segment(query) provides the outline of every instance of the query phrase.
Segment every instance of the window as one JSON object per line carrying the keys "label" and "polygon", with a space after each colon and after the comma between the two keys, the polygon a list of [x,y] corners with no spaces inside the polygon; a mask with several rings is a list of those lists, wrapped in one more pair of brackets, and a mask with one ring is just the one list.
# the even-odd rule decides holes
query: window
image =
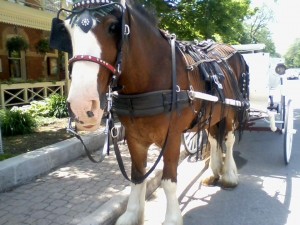
{"label": "window", "polygon": [[22,78],[21,73],[21,52],[19,51],[12,51],[10,52],[9,53],[9,60],[10,76],[11,78],[15,78],[20,79]]}
{"label": "window", "polygon": [[47,59],[48,76],[57,76],[58,74],[58,63],[57,58],[51,57]]}
{"label": "window", "polygon": [[[23,35],[10,34],[6,34],[6,49],[8,50],[8,54],[9,72],[10,79],[17,80],[25,80],[26,78],[26,69],[25,52],[25,48],[26,50],[28,48],[28,44],[26,40]],[[19,33],[25,33],[20,30]],[[6,33],[10,32],[8,30]]]}

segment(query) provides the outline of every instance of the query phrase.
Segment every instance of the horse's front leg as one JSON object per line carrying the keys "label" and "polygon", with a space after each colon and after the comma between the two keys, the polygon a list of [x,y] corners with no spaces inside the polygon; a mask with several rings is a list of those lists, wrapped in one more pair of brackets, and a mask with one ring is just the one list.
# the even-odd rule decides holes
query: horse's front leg
{"label": "horse's front leg", "polygon": [[[145,201],[146,185],[146,181],[142,182],[144,183],[138,184],[131,184],[131,190],[125,213],[117,220],[116,225],[140,225],[144,223],[144,213]],[[138,179],[144,175],[147,157],[147,151],[149,147],[149,144],[143,143],[134,139],[127,137],[127,142],[131,157],[132,163],[132,167],[131,178],[133,181]]]}
{"label": "horse's front leg", "polygon": [[182,225],[183,221],[176,193],[177,187],[177,170],[180,152],[180,143],[181,139],[179,133],[178,137],[169,137],[168,143],[166,147],[166,151],[164,154],[164,165],[162,179],[162,186],[164,190],[166,197],[167,202],[167,206],[165,218],[163,225]]}

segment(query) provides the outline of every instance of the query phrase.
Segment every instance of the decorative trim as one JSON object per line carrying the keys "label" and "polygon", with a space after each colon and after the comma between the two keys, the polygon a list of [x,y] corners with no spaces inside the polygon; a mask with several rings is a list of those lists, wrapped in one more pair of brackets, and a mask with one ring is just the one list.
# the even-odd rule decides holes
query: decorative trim
{"label": "decorative trim", "polygon": [[2,1],[1,0],[0,15],[0,22],[27,27],[33,28],[36,29],[50,31],[51,29],[51,24],[52,18],[56,15],[44,11],[35,9],[28,7],[23,6],[13,3]]}
{"label": "decorative trim", "polygon": [[103,66],[109,70],[114,74],[118,73],[117,72],[117,71],[112,65],[101,59],[100,58],[88,55],[74,55],[69,61],[69,65],[75,62],[80,61],[87,61],[96,63]]}
{"label": "decorative trim", "polygon": [[76,3],[74,3],[73,8],[74,9],[78,7],[84,7],[86,5],[101,4],[108,4],[113,3],[112,1],[108,0],[84,0],[80,1]]}

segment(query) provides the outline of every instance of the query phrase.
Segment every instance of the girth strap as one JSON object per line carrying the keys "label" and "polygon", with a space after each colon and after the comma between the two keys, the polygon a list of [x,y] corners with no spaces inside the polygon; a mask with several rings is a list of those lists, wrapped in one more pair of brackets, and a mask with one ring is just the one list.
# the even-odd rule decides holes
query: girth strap
{"label": "girth strap", "polygon": [[118,115],[122,115],[136,117],[152,116],[157,115],[163,113],[171,112],[172,102],[175,102],[177,105],[177,109],[179,110],[188,106],[190,102],[190,98],[188,92],[188,91],[183,90],[175,93],[175,101],[173,98],[173,94],[171,90],[164,90],[162,91],[158,91],[136,95],[127,95],[115,94],[112,96],[113,100],[113,105],[112,110]]}

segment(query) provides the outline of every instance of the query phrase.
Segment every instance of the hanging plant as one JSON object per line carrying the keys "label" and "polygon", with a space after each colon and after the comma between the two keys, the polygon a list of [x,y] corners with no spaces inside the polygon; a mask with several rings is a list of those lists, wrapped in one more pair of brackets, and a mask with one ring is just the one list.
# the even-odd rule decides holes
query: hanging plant
{"label": "hanging plant", "polygon": [[28,49],[29,45],[25,39],[23,37],[19,36],[14,36],[16,37],[13,37],[7,40],[6,45],[6,47],[9,52],[16,51],[23,51],[21,50],[26,51]]}
{"label": "hanging plant", "polygon": [[49,42],[49,40],[47,39],[43,39],[39,40],[37,44],[35,46],[37,53],[41,54],[42,55],[43,55],[50,51]]}

